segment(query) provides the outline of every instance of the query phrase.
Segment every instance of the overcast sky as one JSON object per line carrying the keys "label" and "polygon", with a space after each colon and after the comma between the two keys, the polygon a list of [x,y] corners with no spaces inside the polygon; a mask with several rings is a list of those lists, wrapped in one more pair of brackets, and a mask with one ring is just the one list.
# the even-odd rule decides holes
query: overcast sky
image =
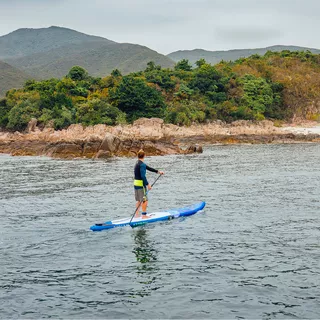
{"label": "overcast sky", "polygon": [[320,0],[115,0],[0,0],[0,35],[4,35],[19,28],[32,28],[47,27],[53,25],[66,27],[90,34],[102,36],[117,42],[127,42],[145,45],[159,52],[167,54],[175,50],[200,48],[211,50],[225,50],[239,48],[253,48],[279,44],[304,46],[316,48],[320,48],[320,40],[318,33],[320,26]]}

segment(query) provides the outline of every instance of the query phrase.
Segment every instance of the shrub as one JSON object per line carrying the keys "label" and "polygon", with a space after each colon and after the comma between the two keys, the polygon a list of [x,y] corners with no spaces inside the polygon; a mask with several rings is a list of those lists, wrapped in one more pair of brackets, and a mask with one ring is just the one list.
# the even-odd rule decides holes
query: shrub
{"label": "shrub", "polygon": [[120,123],[125,123],[126,118],[124,113],[120,111],[117,107],[113,106],[104,100],[95,99],[76,105],[76,121],[85,125],[94,125],[104,123],[102,124],[112,125]]}

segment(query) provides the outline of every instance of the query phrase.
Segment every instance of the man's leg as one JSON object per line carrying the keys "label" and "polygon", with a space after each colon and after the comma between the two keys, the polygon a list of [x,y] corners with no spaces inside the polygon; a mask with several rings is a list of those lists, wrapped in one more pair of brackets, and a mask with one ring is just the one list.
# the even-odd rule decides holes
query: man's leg
{"label": "man's leg", "polygon": [[[148,201],[144,201],[142,204],[142,213],[146,213],[147,211]],[[143,217],[141,218],[147,218],[146,214],[141,216]]]}
{"label": "man's leg", "polygon": [[136,210],[137,208],[135,215],[135,217],[139,217],[140,212],[140,208],[138,210],[138,207],[142,207],[141,206],[141,202],[140,201],[136,201]]}

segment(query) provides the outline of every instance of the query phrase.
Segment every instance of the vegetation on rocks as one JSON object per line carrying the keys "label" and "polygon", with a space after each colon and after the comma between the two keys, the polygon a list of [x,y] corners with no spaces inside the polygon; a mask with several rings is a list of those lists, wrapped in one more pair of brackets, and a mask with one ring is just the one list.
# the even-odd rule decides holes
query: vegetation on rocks
{"label": "vegetation on rocks", "polygon": [[261,120],[265,119],[286,120],[296,117],[315,119],[319,114],[320,82],[320,56],[309,52],[297,52],[283,51],[278,53],[268,52],[263,56],[255,55],[232,62],[223,61],[214,66],[201,59],[197,61],[194,67],[185,59],[178,62],[173,69],[164,69],[150,61],[145,70],[123,76],[119,70],[115,70],[108,76],[101,78],[92,77],[82,67],[74,66],[64,78],[40,81],[28,80],[22,89],[8,91],[4,99],[0,101],[0,127],[15,130],[24,130],[31,119],[36,118],[41,126],[52,126],[58,130],[76,122],[88,126],[102,123],[112,125],[131,122],[140,117],[159,117],[170,123],[185,125],[220,119],[227,122],[243,119],[248,120]]}

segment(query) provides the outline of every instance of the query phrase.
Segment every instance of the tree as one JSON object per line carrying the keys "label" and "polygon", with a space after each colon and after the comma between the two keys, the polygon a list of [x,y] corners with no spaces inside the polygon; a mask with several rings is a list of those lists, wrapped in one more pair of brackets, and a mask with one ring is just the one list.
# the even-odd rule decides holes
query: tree
{"label": "tree", "polygon": [[174,68],[176,69],[174,70],[190,71],[192,70],[192,66],[189,64],[189,60],[185,59],[180,60],[182,61],[177,62],[177,63]]}
{"label": "tree", "polygon": [[273,104],[273,92],[271,86],[267,83],[265,79],[261,78],[257,78],[252,75],[246,75],[239,81],[243,85],[244,93],[241,100],[241,106],[248,108],[252,111],[252,115],[255,119],[260,120],[264,119],[264,114],[267,109]]}
{"label": "tree", "polygon": [[11,109],[10,110],[8,114],[8,122],[7,127],[10,129],[20,130],[24,130],[27,126],[28,122],[33,118],[37,118],[41,115],[39,107],[39,102],[35,101],[32,100],[34,99],[29,99],[25,100],[22,100]]}
{"label": "tree", "polygon": [[194,90],[190,89],[186,84],[182,83],[181,83],[178,91],[174,94],[177,98],[178,97],[183,100],[184,99],[189,99],[193,94]]}
{"label": "tree", "polygon": [[6,99],[1,99],[0,102],[0,128],[5,128],[7,126],[8,122],[8,114],[11,108],[7,105],[7,103]]}
{"label": "tree", "polygon": [[206,111],[207,107],[205,104],[198,101],[186,100],[181,101],[176,101],[169,104],[166,110],[166,116],[165,118],[167,122],[173,123],[179,125],[185,125],[189,126],[193,122],[198,122],[200,123],[204,121],[206,117]]}
{"label": "tree", "polygon": [[200,59],[194,63],[196,64],[198,68],[202,68],[200,67],[204,65],[207,64],[206,60],[203,58]]}
{"label": "tree", "polygon": [[114,69],[113,71],[112,69],[111,76],[116,77],[121,77],[122,76],[121,72],[117,69]]}
{"label": "tree", "polygon": [[75,81],[85,80],[88,76],[88,75],[87,71],[83,68],[79,66],[75,66],[71,68],[67,76],[69,78]]}
{"label": "tree", "polygon": [[110,99],[114,105],[127,114],[129,120],[133,120],[142,117],[157,117],[161,116],[164,107],[164,103],[163,98],[160,92],[153,88],[147,85],[147,84],[143,79],[139,78],[135,78],[131,76],[124,76],[122,80],[118,87],[110,90]]}
{"label": "tree", "polygon": [[86,102],[76,105],[76,121],[85,125],[92,125],[101,124],[114,125],[120,123],[125,123],[126,120],[125,113],[121,112],[117,107],[113,106],[106,101],[97,98]]}
{"label": "tree", "polygon": [[154,61],[149,61],[147,64],[147,69],[146,67],[145,72],[149,72],[154,70],[156,69],[156,65],[155,65]]}
{"label": "tree", "polygon": [[209,64],[203,64],[198,68],[196,69],[194,77],[191,81],[190,86],[192,89],[196,89],[202,94],[207,96],[212,102],[219,103],[224,101],[227,99],[225,86],[228,79],[227,78],[223,78],[221,73],[213,66]]}

